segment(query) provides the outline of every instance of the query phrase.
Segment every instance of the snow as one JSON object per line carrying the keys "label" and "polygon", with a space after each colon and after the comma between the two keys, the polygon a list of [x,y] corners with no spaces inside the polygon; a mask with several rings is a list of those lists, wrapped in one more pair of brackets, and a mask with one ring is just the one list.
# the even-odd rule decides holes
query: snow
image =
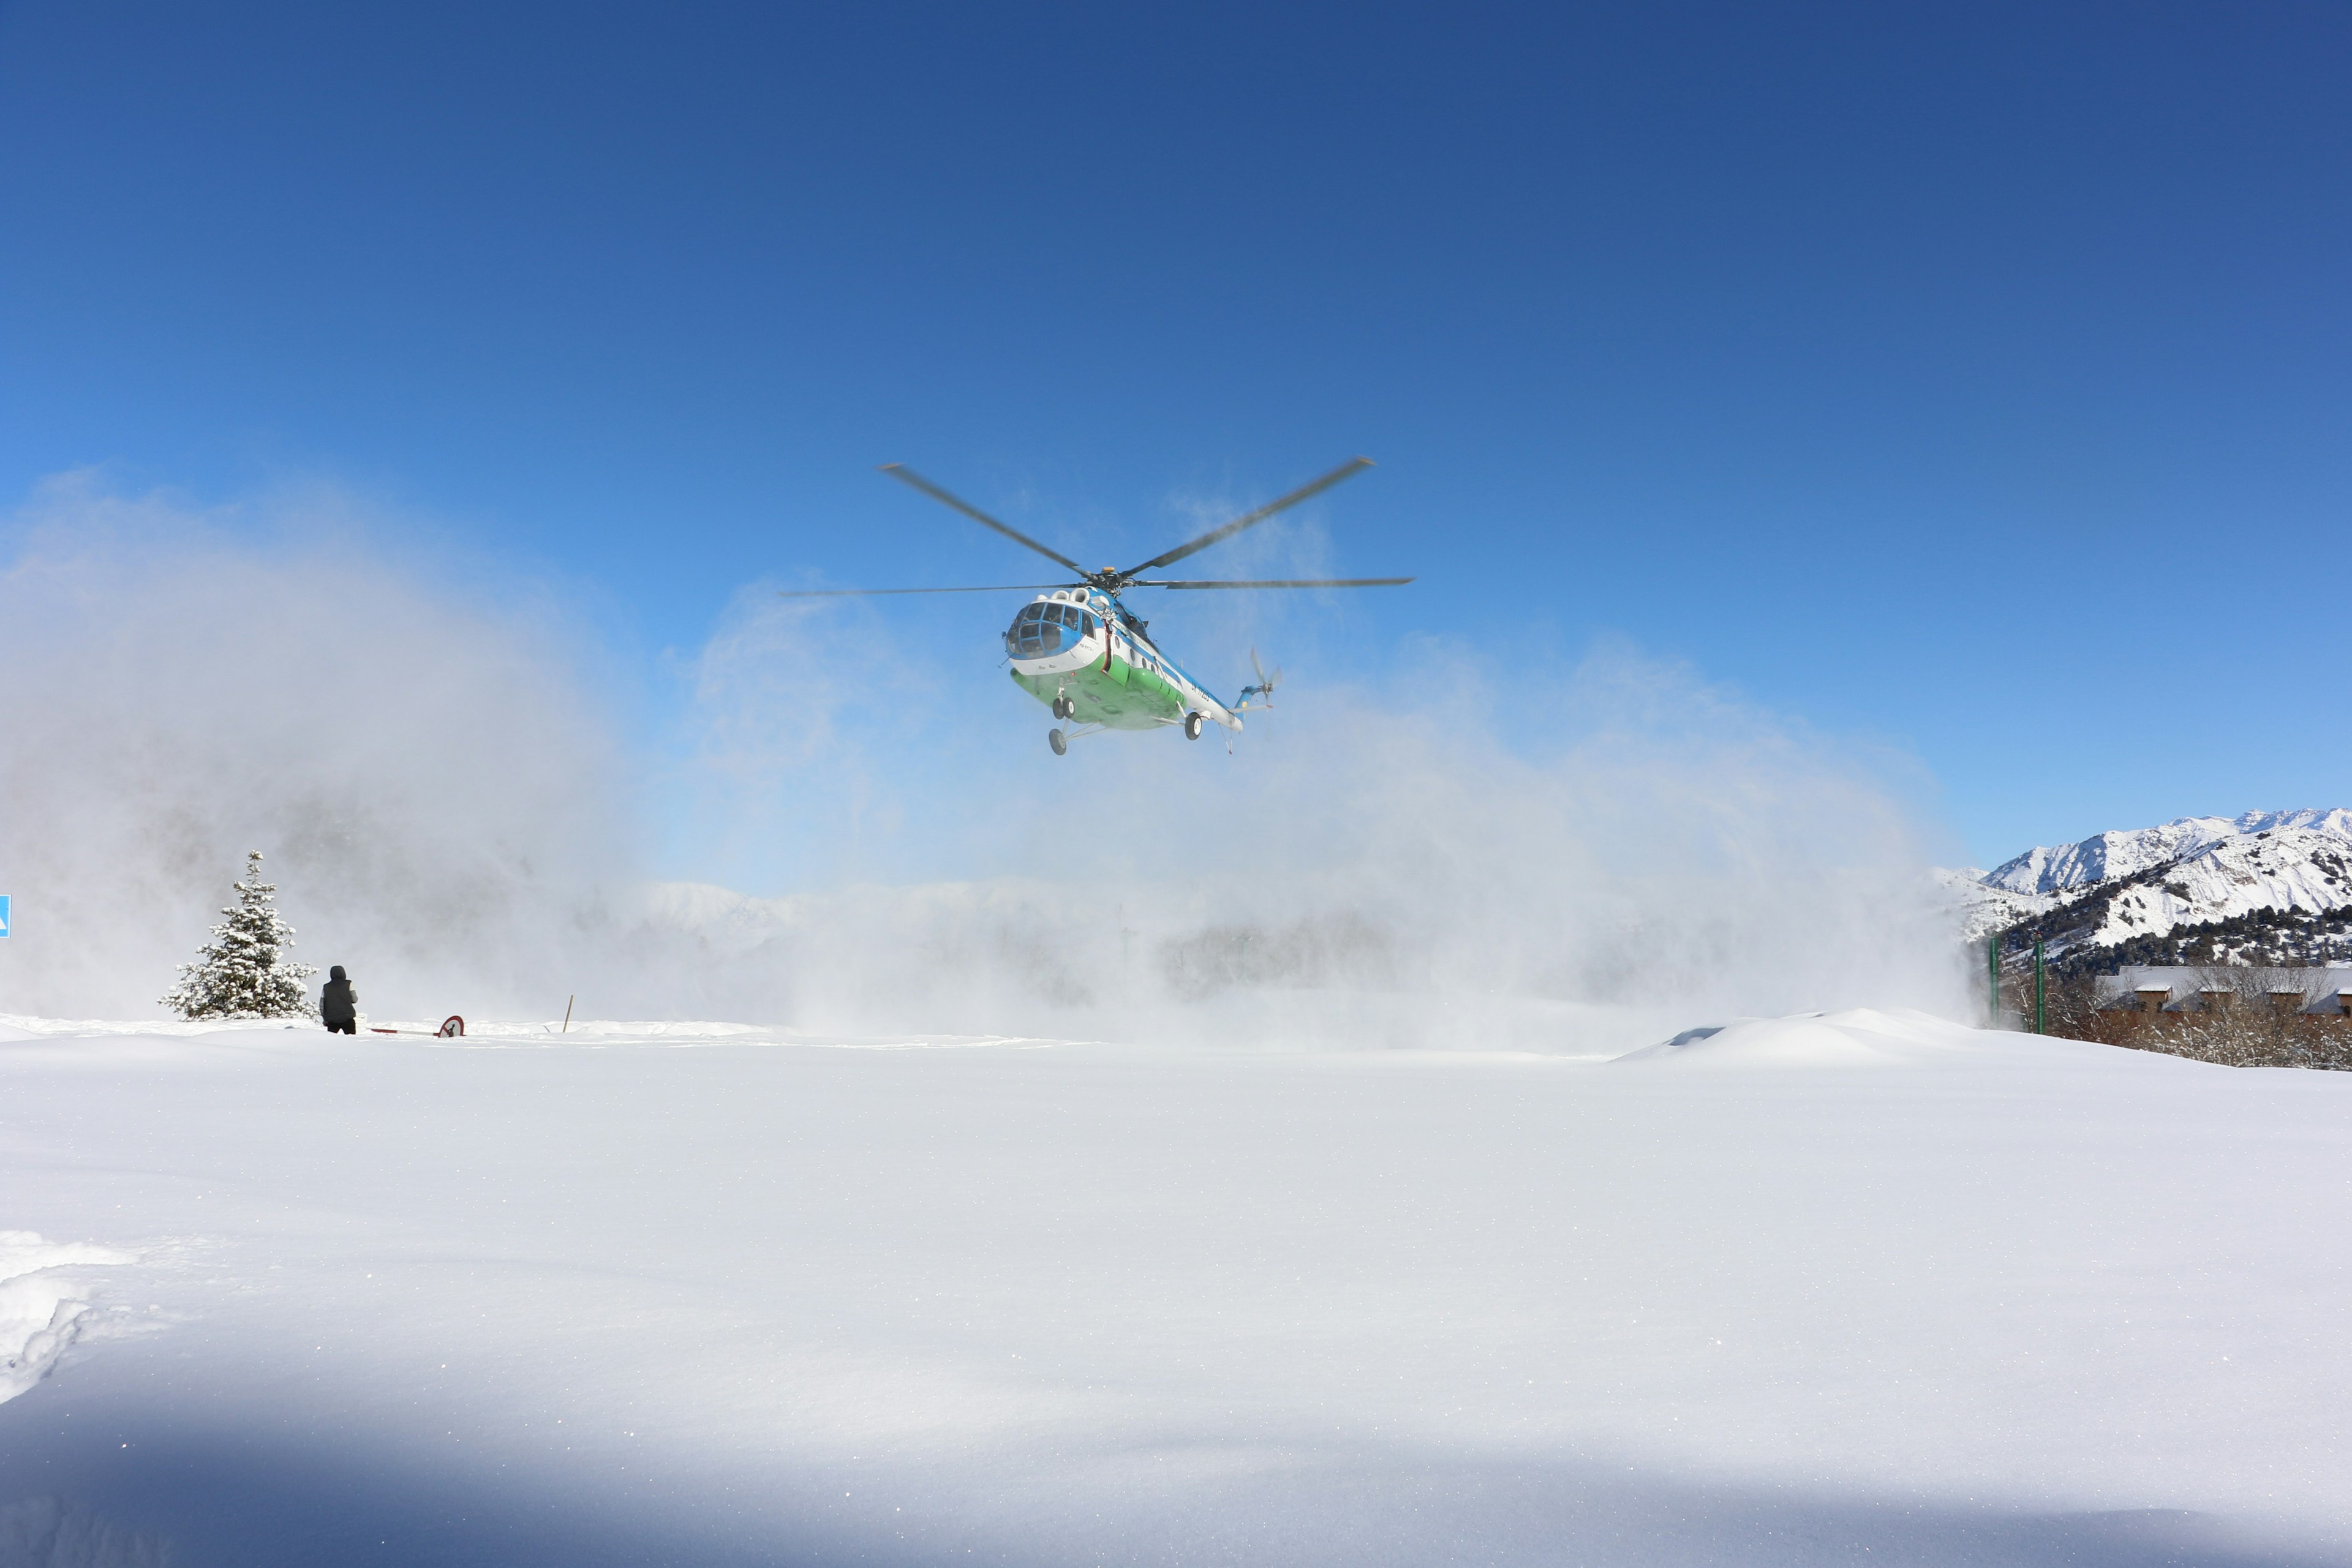
{"label": "snow", "polygon": [[2157,827],[2101,834],[2073,846],[2034,848],[1990,873],[1940,869],[1932,874],[1940,896],[1969,940],[1976,940],[2063,905],[2088,903],[2089,914],[2063,939],[2063,947],[2088,943],[2105,948],[2265,910],[2322,917],[2352,906],[2352,810],[2249,812],[2236,818],[2185,817]]}
{"label": "snow", "polygon": [[1963,942],[1975,942],[2057,906],[2060,900],[2056,896],[2022,893],[1986,884],[1979,870],[1937,868],[1929,873],[1937,896],[1955,919]]}
{"label": "snow", "polygon": [[2352,1261],[2352,1077],[2246,1070],[1863,1011],[1744,1021],[1607,1061],[1566,1037],[1551,1050],[1234,1050],[936,1036],[861,1038],[707,1024],[470,1022],[466,1040],[16,1020],[0,1054],[0,1226],[79,1332],[0,1414],[0,1538],[89,1542],[88,1562],[894,1563],[2320,1563],[2352,1551],[2352,1361],[2338,1350]]}
{"label": "snow", "polygon": [[1917,1016],[1892,1015],[1874,1009],[1853,1009],[1834,1016],[1812,1015],[1787,1018],[1740,1020],[1720,1027],[1692,1031],[1663,1044],[1629,1053],[1616,1061],[1682,1068],[1830,1067],[1923,1064],[1968,1043],[1976,1031],[1955,1032],[1947,1025]]}
{"label": "snow", "polygon": [[2185,817],[2151,828],[2105,832],[2069,846],[2035,847],[1997,868],[1982,879],[1986,885],[2018,893],[2053,894],[2109,879],[2132,876],[2207,849],[2231,838],[2284,830],[2305,833],[2336,841],[2338,849],[2352,847],[2352,810],[2336,808],[2326,810],[2250,811],[2236,818]]}
{"label": "snow", "polygon": [[89,1287],[63,1270],[135,1262],[135,1255],[84,1243],[49,1243],[35,1232],[0,1230],[0,1402],[16,1397],[38,1383],[77,1335],[89,1310]]}
{"label": "snow", "polygon": [[2352,843],[2315,830],[2277,829],[2257,836],[2234,836],[2210,846],[2167,869],[2159,879],[2118,889],[2090,940],[2110,945],[2140,935],[2164,935],[2175,929],[2266,910],[2326,913],[2352,903]]}
{"label": "snow", "polygon": [[274,908],[275,885],[262,881],[262,852],[248,851],[246,877],[233,885],[238,902],[220,910],[226,919],[211,928],[211,941],[202,947],[196,961],[179,966],[180,978],[162,1003],[182,1017],[273,1019],[316,1016],[304,984],[318,969],[293,962],[288,955],[296,933]]}

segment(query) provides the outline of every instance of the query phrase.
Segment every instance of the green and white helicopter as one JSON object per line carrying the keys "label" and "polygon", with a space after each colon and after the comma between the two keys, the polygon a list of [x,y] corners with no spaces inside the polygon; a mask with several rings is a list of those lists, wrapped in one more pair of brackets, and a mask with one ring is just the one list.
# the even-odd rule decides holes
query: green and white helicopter
{"label": "green and white helicopter", "polygon": [[997,520],[900,464],[885,465],[880,470],[1068,569],[1079,581],[1066,584],[787,592],[784,597],[833,597],[955,593],[1039,591],[1016,615],[1003,637],[1012,679],[1072,727],[1049,730],[1048,742],[1055,755],[1066,754],[1069,740],[1108,730],[1144,730],[1180,725],[1189,739],[1198,739],[1209,721],[1239,732],[1244,710],[1267,705],[1280,673],[1268,674],[1251,654],[1258,679],[1228,705],[1216,700],[1150,638],[1147,622],[1132,614],[1119,599],[1128,589],[1263,590],[1388,586],[1409,584],[1412,577],[1294,580],[1174,581],[1145,579],[1140,574],[1161,569],[1270,518],[1373,466],[1359,457],[1303,487],[1130,569],[1087,571],[1072,560]]}

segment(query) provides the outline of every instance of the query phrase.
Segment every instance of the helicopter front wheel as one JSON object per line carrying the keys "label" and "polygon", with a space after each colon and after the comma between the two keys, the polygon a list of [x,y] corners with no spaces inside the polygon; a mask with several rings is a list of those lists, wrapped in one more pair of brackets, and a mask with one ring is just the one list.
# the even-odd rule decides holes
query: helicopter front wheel
{"label": "helicopter front wheel", "polygon": [[1188,712],[1183,721],[1183,730],[1188,740],[1197,740],[1202,731],[1203,722],[1203,715],[1197,711]]}
{"label": "helicopter front wheel", "polygon": [[1067,741],[1064,731],[1059,727],[1049,731],[1048,737],[1049,744],[1056,756],[1066,754]]}
{"label": "helicopter front wheel", "polygon": [[1066,720],[1073,716],[1075,710],[1075,702],[1065,695],[1056,695],[1051,705],[1051,711],[1056,720]]}

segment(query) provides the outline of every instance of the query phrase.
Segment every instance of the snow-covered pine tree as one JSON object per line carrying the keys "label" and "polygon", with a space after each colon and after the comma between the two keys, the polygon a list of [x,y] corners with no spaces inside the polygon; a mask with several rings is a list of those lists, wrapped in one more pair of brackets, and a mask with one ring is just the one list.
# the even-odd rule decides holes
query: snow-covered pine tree
{"label": "snow-covered pine tree", "polygon": [[245,879],[233,884],[239,901],[221,911],[227,919],[211,929],[212,941],[201,949],[197,962],[180,966],[181,980],[162,1002],[186,1018],[268,1018],[316,1016],[304,982],[318,969],[294,963],[286,956],[295,933],[276,910],[272,900],[277,888],[261,880],[261,852],[250,851]]}

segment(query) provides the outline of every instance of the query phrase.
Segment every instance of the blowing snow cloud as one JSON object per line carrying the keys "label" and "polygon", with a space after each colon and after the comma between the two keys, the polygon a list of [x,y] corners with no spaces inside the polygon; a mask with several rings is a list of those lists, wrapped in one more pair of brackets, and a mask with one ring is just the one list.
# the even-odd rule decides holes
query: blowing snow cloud
{"label": "blowing snow cloud", "polygon": [[[351,962],[373,1009],[547,1015],[583,990],[602,1011],[866,1026],[1231,1038],[1338,1034],[1381,1043],[1455,1043],[1482,1028],[1533,1044],[1562,1008],[1755,1013],[1866,1001],[1959,1005],[1950,940],[1925,897],[1918,826],[1876,766],[1625,650],[1548,675],[1514,671],[1506,721],[1492,672],[1473,654],[1435,643],[1409,650],[1410,689],[1370,693],[1295,674],[1278,723],[1254,731],[1234,759],[1141,736],[1065,760],[971,742],[995,713],[955,711],[910,677],[877,719],[821,625],[747,594],[680,672],[678,746],[666,762],[635,753],[584,672],[608,655],[562,616],[449,592],[366,543],[331,496],[282,500],[289,537],[338,542],[266,551],[246,544],[253,521],[117,495],[86,478],[57,481],[26,508],[0,598],[20,653],[0,700],[0,858],[17,900],[17,931],[0,955],[0,1010],[143,1016],[200,935],[247,848],[263,849],[308,963]],[[740,852],[790,832],[850,845],[815,882],[761,897],[662,880],[651,844],[681,835],[662,812],[692,817],[690,837]],[[665,771],[674,788],[659,802],[639,782]]]}

